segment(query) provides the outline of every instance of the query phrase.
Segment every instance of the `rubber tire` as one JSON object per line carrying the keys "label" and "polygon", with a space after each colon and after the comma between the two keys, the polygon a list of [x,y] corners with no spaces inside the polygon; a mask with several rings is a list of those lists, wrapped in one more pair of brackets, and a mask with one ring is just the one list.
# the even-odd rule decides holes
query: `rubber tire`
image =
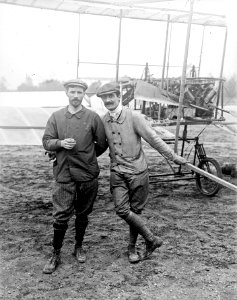
{"label": "rubber tire", "polygon": [[[201,175],[198,173],[196,173],[196,185],[200,192],[205,195],[209,196],[213,196],[218,193],[221,187],[221,185],[210,179]],[[201,160],[198,166],[201,169],[216,176],[220,178],[222,178],[222,173],[221,168],[219,164],[216,160],[212,158],[206,157],[205,159]]]}

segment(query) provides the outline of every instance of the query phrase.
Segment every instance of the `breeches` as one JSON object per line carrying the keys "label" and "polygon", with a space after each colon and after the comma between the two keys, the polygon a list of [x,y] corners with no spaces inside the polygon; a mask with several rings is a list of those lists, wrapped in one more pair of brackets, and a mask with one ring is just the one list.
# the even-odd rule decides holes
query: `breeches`
{"label": "breeches", "polygon": [[67,227],[67,223],[75,211],[76,217],[82,221],[87,221],[87,217],[92,211],[94,202],[96,198],[98,189],[98,182],[97,178],[87,182],[55,183],[55,186],[53,194],[53,206],[54,228],[63,228]]}
{"label": "breeches", "polygon": [[128,174],[123,174],[112,171],[111,174],[110,181],[111,191],[113,199],[115,206],[115,210],[117,214],[122,218],[126,218],[129,214],[130,210],[137,214],[141,213],[148,200],[149,186],[149,175],[147,170],[142,173],[134,175]]}

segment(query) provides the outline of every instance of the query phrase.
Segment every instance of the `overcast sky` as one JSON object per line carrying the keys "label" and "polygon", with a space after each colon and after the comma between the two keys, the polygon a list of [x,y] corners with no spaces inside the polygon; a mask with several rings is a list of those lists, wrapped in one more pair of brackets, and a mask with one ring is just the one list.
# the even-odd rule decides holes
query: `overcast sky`
{"label": "overcast sky", "polygon": [[[35,84],[47,79],[65,80],[76,77],[77,71],[77,56],[79,19],[77,14],[15,6],[0,3],[0,77],[6,78],[8,88],[15,88],[25,80],[26,76],[30,76]],[[164,22],[156,22],[142,21],[123,19],[122,24],[121,57],[120,62],[124,64],[130,63],[143,65],[138,67],[120,66],[120,76],[128,75],[137,78],[141,77],[146,61],[151,65],[161,65],[149,68],[156,78],[161,76],[166,25]],[[81,15],[80,20],[81,27],[80,34],[80,61],[116,63],[118,36],[118,19],[106,17],[86,15]],[[212,28],[208,27],[205,32],[205,40],[200,76],[219,76],[224,38],[224,28]],[[228,39],[224,71],[224,76],[230,76],[237,72],[237,39],[236,35],[237,21],[235,14],[237,6],[234,0],[224,1],[207,1],[227,15],[228,29]],[[169,71],[171,76],[181,76],[186,30],[186,25],[172,26],[172,34],[170,56],[170,64],[177,66]],[[105,65],[95,65],[80,63],[79,77],[115,77],[115,66]],[[202,35],[202,26],[192,26],[188,64],[190,68],[193,63],[198,67]]]}

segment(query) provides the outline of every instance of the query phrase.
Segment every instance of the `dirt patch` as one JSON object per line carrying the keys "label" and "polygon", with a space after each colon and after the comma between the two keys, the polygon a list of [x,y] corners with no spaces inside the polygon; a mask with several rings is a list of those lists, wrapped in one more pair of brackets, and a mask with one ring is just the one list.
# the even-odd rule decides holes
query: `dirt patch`
{"label": "dirt patch", "polygon": [[[109,191],[109,166],[108,151],[99,160],[101,168],[99,191],[85,239],[85,247],[88,252],[88,261],[84,264],[77,264],[72,254],[74,243],[74,218],[70,222],[62,251],[62,263],[56,272],[51,275],[42,274],[42,269],[51,252],[52,228],[52,214],[51,193],[53,185],[52,166],[45,156],[43,148],[38,146],[1,146],[0,222],[1,240],[0,250],[1,254],[0,261],[1,272],[0,299],[7,299],[118,299],[137,300],[150,299],[168,300],[172,299],[191,300],[216,299],[231,300],[237,299],[236,221],[237,204],[236,193],[226,188],[221,189],[217,196],[209,198],[203,195],[196,188],[195,181],[184,181],[151,184],[149,202],[143,215],[154,232],[164,239],[164,245],[152,255],[151,259],[132,265],[127,262],[128,229],[124,222],[115,215]],[[236,162],[237,145],[233,141],[233,137],[211,126],[201,137],[208,155],[218,160],[220,164],[227,162]],[[154,151],[146,147],[150,172],[164,171],[165,165],[162,160],[158,167],[153,164],[161,160]],[[226,176],[223,178],[237,185],[237,179]],[[138,245],[141,252],[144,247],[143,240],[139,238]],[[198,128],[194,128],[193,133],[198,134]]]}

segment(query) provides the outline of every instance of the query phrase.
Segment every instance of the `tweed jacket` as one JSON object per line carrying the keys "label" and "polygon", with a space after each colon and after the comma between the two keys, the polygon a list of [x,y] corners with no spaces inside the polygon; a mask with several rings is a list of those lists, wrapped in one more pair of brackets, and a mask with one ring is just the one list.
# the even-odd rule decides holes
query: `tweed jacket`
{"label": "tweed jacket", "polygon": [[156,133],[145,119],[143,115],[124,106],[118,119],[112,119],[108,113],[103,117],[103,121],[110,150],[111,166],[111,170],[127,173],[135,174],[139,174],[147,169],[147,163],[143,149],[141,140],[142,138],[165,157],[170,160],[174,160],[176,155],[173,151]]}

